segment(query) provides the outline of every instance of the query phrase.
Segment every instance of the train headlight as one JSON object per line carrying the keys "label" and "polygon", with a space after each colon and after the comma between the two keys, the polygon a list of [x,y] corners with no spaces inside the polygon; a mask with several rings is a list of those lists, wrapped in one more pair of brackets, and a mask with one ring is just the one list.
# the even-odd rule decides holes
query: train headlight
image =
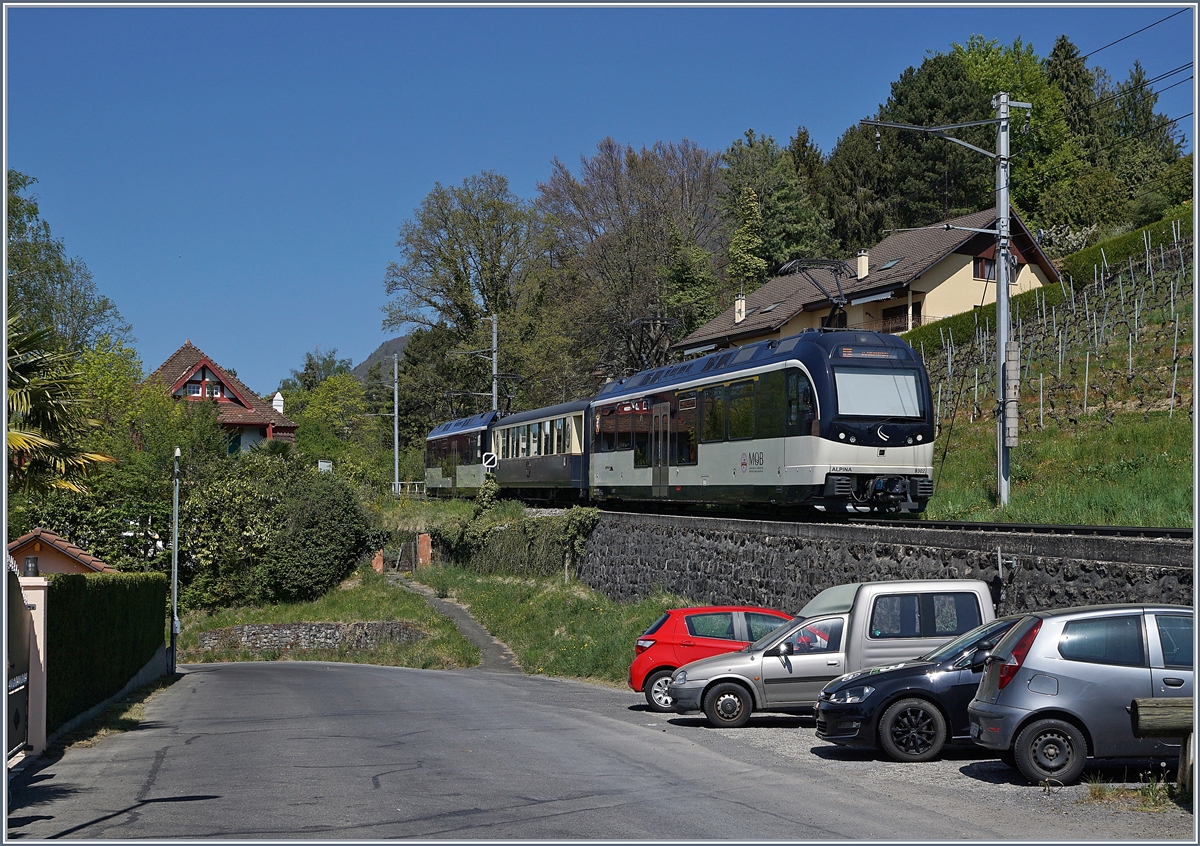
{"label": "train headlight", "polygon": [[845,432],[840,432],[838,436],[839,438],[845,440],[846,436]]}
{"label": "train headlight", "polygon": [[918,434],[916,437],[917,441],[920,442],[923,440],[923,435]]}
{"label": "train headlight", "polygon": [[914,440],[912,436],[907,437],[907,443],[911,445],[912,444],[914,443]]}
{"label": "train headlight", "polygon": [[849,442],[852,443],[856,443],[856,436],[852,435],[849,438]]}

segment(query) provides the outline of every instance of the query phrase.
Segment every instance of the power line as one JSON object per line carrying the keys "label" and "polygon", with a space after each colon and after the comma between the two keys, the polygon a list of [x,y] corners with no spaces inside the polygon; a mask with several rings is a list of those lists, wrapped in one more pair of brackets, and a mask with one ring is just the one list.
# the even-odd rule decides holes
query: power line
{"label": "power line", "polygon": [[1184,8],[1164,18],[1101,47],[1095,49],[1081,58],[1081,60],[1085,60],[1094,54],[1154,27],[1188,10]]}
{"label": "power line", "polygon": [[[1193,67],[1192,61],[1178,67],[1147,80],[1138,85],[1125,89],[1118,86],[1118,90],[1105,98],[1095,101],[1072,112],[1067,112],[1059,116],[1064,119],[1087,112],[1094,108],[1144,88],[1156,82]],[[1157,92],[1148,92],[1155,96],[1179,83],[1174,84]]]}

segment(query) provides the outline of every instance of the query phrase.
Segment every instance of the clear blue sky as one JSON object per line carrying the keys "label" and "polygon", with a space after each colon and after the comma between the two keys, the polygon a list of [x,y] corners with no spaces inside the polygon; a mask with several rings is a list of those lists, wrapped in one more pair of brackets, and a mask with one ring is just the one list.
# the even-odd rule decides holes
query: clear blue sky
{"label": "clear blue sky", "polygon": [[[1009,45],[1018,35],[1044,57],[1063,32],[1086,54],[1177,11],[1177,6],[1030,8],[1006,7],[781,8],[6,8],[6,165],[33,176],[43,216],[131,324],[146,371],[156,367],[188,338],[261,394],[270,391],[317,346],[359,362],[389,336],[381,330],[384,267],[397,257],[396,230],[437,182],[451,185],[487,168],[508,176],[515,193],[532,198],[556,156],[573,169],[606,136],[637,146],[687,138],[709,149],[723,150],[749,127],[785,142],[803,124],[826,154],[849,126],[875,112],[902,70],[977,33]],[[1120,82],[1138,58],[1150,78],[1192,61],[1195,51],[1193,10],[1090,57]],[[1157,108],[1174,118],[1193,111],[1193,81],[1164,92]],[[1194,118],[1181,124],[1191,144]]]}

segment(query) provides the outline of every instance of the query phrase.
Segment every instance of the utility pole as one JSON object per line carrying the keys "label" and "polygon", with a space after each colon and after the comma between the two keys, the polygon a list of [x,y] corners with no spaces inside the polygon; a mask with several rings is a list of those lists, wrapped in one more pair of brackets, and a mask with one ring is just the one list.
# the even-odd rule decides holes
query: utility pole
{"label": "utility pole", "polygon": [[393,436],[394,470],[393,495],[398,496],[400,492],[398,440],[398,353],[393,353]]}
{"label": "utility pole", "polygon": [[494,313],[490,317],[492,324],[492,411],[498,411],[498,381],[499,377],[498,370],[498,315]]}
{"label": "utility pole", "polygon": [[[1019,355],[1014,342],[1010,342],[1009,295],[1009,277],[1011,268],[1010,203],[1010,108],[1032,109],[1031,103],[1011,101],[1007,92],[999,92],[992,98],[992,106],[996,111],[997,118],[935,127],[924,127],[880,121],[862,120],[860,124],[895,128],[932,134],[995,159],[996,165],[997,228],[992,230],[945,226],[996,235],[997,328],[996,334],[997,408],[997,500],[1000,508],[1008,507],[1010,479],[1010,447],[1017,445],[1018,420],[1017,413]],[[997,124],[997,150],[993,153],[947,134],[947,130],[984,125]],[[876,139],[878,145],[879,134],[877,129]]]}

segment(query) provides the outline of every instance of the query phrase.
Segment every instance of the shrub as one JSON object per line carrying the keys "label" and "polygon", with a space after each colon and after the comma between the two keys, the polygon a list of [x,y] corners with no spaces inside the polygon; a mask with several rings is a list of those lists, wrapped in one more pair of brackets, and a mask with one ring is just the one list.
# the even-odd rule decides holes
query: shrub
{"label": "shrub", "polygon": [[47,667],[47,729],[50,733],[62,724],[119,691],[141,669],[163,643],[167,604],[167,578],[159,573],[122,574],[54,574],[48,576]]}

